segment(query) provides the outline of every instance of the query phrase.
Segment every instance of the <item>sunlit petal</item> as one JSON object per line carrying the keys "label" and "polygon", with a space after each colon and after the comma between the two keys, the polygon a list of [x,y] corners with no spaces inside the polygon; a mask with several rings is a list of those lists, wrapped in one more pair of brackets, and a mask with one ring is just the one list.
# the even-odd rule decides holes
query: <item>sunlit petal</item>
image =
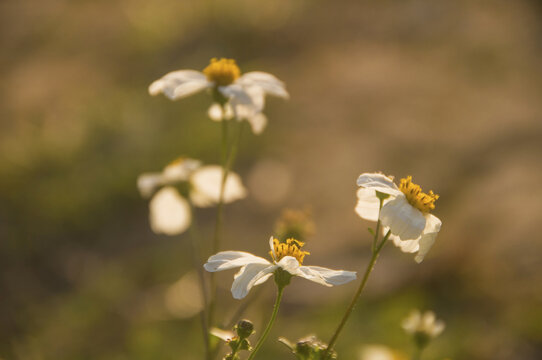
{"label": "sunlit petal", "polygon": [[204,265],[205,270],[212,272],[221,271],[235,268],[247,265],[253,263],[264,264],[270,265],[269,261],[263,258],[259,257],[247,252],[237,251],[224,251],[216,254],[210,257]]}
{"label": "sunlit petal", "polygon": [[301,266],[299,269],[299,275],[307,279],[321,284],[327,286],[339,285],[344,284],[356,279],[356,273],[354,272],[342,270],[334,270],[322,267],[316,266]]}
{"label": "sunlit petal", "polygon": [[240,271],[235,275],[231,290],[232,294],[235,299],[241,299],[245,297],[253,286],[257,284],[261,284],[263,282],[259,280],[265,277],[266,279],[270,277],[267,275],[275,271],[277,267],[277,265],[264,264],[260,263],[253,263],[242,267]]}
{"label": "sunlit petal", "polygon": [[403,240],[417,239],[422,233],[426,224],[426,220],[423,214],[418,210],[410,205],[407,201],[404,196],[397,196],[396,198],[389,201],[381,208],[380,218],[383,225],[389,227],[394,235],[398,236]]}
{"label": "sunlit petal", "polygon": [[184,198],[183,199],[174,187],[164,187],[154,195],[149,204],[150,214],[150,224],[153,231],[158,234],[175,235],[182,233],[188,228],[191,222],[191,213],[189,204]]}
{"label": "sunlit petal", "polygon": [[415,261],[419,263],[422,262],[425,256],[431,248],[435,241],[442,224],[442,222],[438,218],[431,214],[426,215],[426,225],[422,235],[419,241],[419,249],[418,253],[415,258]]}
{"label": "sunlit petal", "polygon": [[379,173],[363,173],[358,177],[357,181],[357,185],[369,189],[373,189],[380,192],[394,196],[401,195],[402,193],[394,183],[392,178],[391,178]]}
{"label": "sunlit petal", "polygon": [[179,86],[188,82],[195,81],[206,81],[206,78],[204,74],[198,71],[192,70],[180,70],[178,71],[174,71],[167,74],[161,78],[153,82],[149,87],[149,91],[150,95],[155,96],[160,93],[164,93],[167,97],[173,100],[175,96],[175,89]]}
{"label": "sunlit petal", "polygon": [[144,173],[139,176],[137,180],[137,185],[139,190],[142,197],[146,198],[150,197],[155,190],[162,184],[162,173]]}
{"label": "sunlit petal", "polygon": [[358,200],[355,208],[355,212],[362,218],[371,221],[376,221],[378,220],[380,205],[380,200],[376,196],[374,189],[368,188],[360,187],[357,192],[357,196]]}
{"label": "sunlit petal", "polygon": [[[223,174],[222,167],[215,165],[208,165],[200,168],[193,172],[190,181],[192,185],[192,190],[190,194],[191,200],[196,206],[203,207],[213,206],[218,203],[220,195],[220,191]],[[243,185],[240,177],[233,172],[229,172],[225,185],[224,192],[224,203],[229,203],[246,197],[246,189]]]}

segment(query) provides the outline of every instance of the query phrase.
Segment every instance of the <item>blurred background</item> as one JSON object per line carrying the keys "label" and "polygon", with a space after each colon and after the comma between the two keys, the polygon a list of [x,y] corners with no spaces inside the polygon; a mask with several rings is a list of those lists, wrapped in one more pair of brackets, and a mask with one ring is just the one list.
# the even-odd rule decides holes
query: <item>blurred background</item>
{"label": "blurred background", "polygon": [[[426,359],[542,359],[542,244],[539,232],[542,210],[542,66],[542,3],[538,1],[397,0],[369,1],[247,0],[83,0],[1,1],[0,120],[0,359],[86,359],[202,359],[198,316],[199,295],[189,256],[189,237],[156,236],[149,230],[147,201],[139,197],[135,180],[141,172],[159,171],[179,154],[219,163],[220,125],[205,117],[210,97],[203,93],[178,102],[147,95],[148,84],[175,69],[204,69],[211,57],[234,57],[243,71],[264,70],[286,81],[291,101],[268,100],[269,128],[259,137],[246,131],[234,170],[243,177],[251,196],[226,207],[225,247],[266,256],[276,221],[284,208],[310,209],[316,228],[306,247],[312,253],[304,263],[363,272],[370,255],[369,225],[354,214],[356,179],[361,172],[382,171],[400,178],[412,174],[416,183],[441,195],[434,213],[444,221],[437,242],[422,264],[390,245],[385,248],[363,296],[336,347],[341,359],[358,359],[363,344],[384,344],[407,354],[413,350],[399,323],[413,308],[433,309],[448,327],[428,349]],[[258,359],[294,358],[276,339],[282,335],[293,341],[311,333],[328,341],[358,283],[329,289],[298,278],[287,288],[278,321]],[[245,300],[252,303],[244,315],[254,321],[259,335],[270,313],[275,289],[271,281]],[[234,271],[220,273],[219,320],[229,320],[239,303],[228,293]],[[216,209],[204,209],[197,214],[203,236],[202,253],[207,258]]]}

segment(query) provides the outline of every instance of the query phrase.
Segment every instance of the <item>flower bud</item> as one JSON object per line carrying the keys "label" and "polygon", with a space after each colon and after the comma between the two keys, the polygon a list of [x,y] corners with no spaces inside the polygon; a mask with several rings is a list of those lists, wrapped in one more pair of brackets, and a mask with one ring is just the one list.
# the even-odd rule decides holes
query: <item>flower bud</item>
{"label": "flower bud", "polygon": [[252,335],[254,331],[254,327],[251,321],[247,320],[240,320],[235,327],[235,330],[240,339],[245,339]]}

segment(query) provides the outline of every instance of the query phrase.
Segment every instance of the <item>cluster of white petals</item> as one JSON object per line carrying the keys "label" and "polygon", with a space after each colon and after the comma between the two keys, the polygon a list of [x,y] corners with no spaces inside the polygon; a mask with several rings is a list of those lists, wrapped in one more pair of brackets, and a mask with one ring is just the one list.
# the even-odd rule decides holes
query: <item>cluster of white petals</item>
{"label": "cluster of white petals", "polygon": [[189,96],[207,89],[215,89],[229,101],[222,107],[219,103],[212,104],[207,113],[211,119],[217,121],[228,120],[234,118],[248,121],[254,133],[258,134],[263,131],[267,123],[267,119],[263,112],[265,105],[265,96],[270,95],[286,99],[290,97],[284,83],[272,74],[258,71],[248,72],[233,80],[231,84],[221,85],[210,79],[202,72],[194,70],[177,70],[169,73],[152,83],[149,87],[149,93],[154,96],[162,93],[171,100],[177,100]]}
{"label": "cluster of white petals", "polygon": [[[219,201],[223,171],[222,167],[215,165],[202,166],[199,161],[191,159],[182,159],[167,166],[161,173],[145,173],[139,176],[137,183],[141,195],[147,198],[152,196],[149,204],[151,229],[156,233],[170,235],[176,235],[185,231],[190,225],[192,217],[190,203],[198,207],[208,207],[216,205]],[[223,198],[225,204],[244,198],[247,192],[239,176],[233,172],[229,172],[225,184]],[[184,198],[173,185],[186,181],[189,200]]]}
{"label": "cluster of white petals", "polygon": [[403,329],[409,334],[422,333],[432,338],[436,337],[441,334],[445,327],[445,323],[441,320],[437,320],[435,314],[431,311],[427,311],[422,314],[419,310],[413,310],[408,317],[403,320],[402,325]]}
{"label": "cluster of white petals", "polygon": [[[235,275],[231,289],[234,299],[241,299],[245,297],[252,287],[263,283],[271,277],[278,268],[286,271],[292,275],[302,277],[306,279],[326,286],[341,285],[356,279],[356,272],[341,270],[334,270],[322,267],[301,265],[295,257],[289,256],[285,256],[277,262],[272,262],[247,252],[237,251],[224,251],[211,256],[204,265],[205,269],[210,272],[214,272],[238,268],[242,268]],[[270,247],[275,259],[277,258],[275,252],[273,244],[273,236],[270,239]]]}
{"label": "cluster of white petals", "polygon": [[[434,243],[442,223],[437,217],[429,213],[424,213],[409,203],[405,195],[389,177],[379,173],[365,173],[360,175],[357,181],[359,188],[357,194],[358,201],[355,210],[358,215],[366,220],[375,221],[380,220],[384,227],[384,231],[391,230],[390,240],[404,252],[413,253],[417,252],[414,260],[420,264]],[[377,196],[376,191],[388,195],[380,210],[380,200]]]}

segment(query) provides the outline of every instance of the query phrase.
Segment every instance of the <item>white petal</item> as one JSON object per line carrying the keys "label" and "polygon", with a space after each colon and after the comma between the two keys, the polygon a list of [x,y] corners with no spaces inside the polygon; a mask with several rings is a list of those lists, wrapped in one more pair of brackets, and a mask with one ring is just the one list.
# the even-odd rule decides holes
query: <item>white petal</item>
{"label": "white petal", "polygon": [[137,185],[139,190],[142,197],[146,198],[150,197],[157,187],[159,187],[162,183],[162,173],[144,173],[138,177],[137,181]]}
{"label": "white petal", "polygon": [[187,158],[177,160],[166,166],[162,174],[163,178],[163,183],[172,184],[182,181],[187,181],[191,173],[201,166],[201,162],[198,160]]}
{"label": "white petal", "polygon": [[299,269],[300,265],[296,258],[291,256],[285,256],[276,264],[284,270],[289,272],[290,274],[295,275],[299,275]]}
{"label": "white petal", "polygon": [[414,253],[418,251],[419,249],[419,239],[411,240],[401,240],[398,236],[392,235],[390,235],[390,240],[393,241],[394,245],[400,248],[402,252],[409,253]]}
{"label": "white petal", "polygon": [[267,124],[267,118],[263,113],[259,112],[248,118],[246,119],[249,123],[254,134],[258,135],[262,133],[265,128]]}
{"label": "white petal", "polygon": [[445,323],[442,321],[439,320],[435,321],[432,327],[429,332],[432,337],[435,337],[441,334],[445,328]]}
{"label": "white petal", "polygon": [[376,221],[378,220],[380,205],[380,201],[377,197],[374,189],[362,187],[358,189],[357,194],[358,201],[355,208],[355,212],[362,218],[371,221]]}
{"label": "white petal", "polygon": [[234,116],[232,108],[230,104],[225,104],[224,108],[219,104],[218,103],[214,103],[209,107],[208,112],[208,116],[212,119],[210,120],[216,121],[218,122],[224,120],[222,119],[229,120]]}
{"label": "white petal", "polygon": [[414,310],[410,312],[410,313],[402,322],[402,326],[405,331],[409,333],[413,333],[417,330],[421,323],[421,318],[422,318],[421,314],[419,310]]}
{"label": "white petal", "polygon": [[[200,168],[193,172],[190,181],[193,187],[190,197],[195,206],[206,207],[214,205],[218,203],[220,195],[220,191],[223,174],[222,168],[217,165],[208,165]],[[246,190],[242,183],[241,178],[235,173],[230,171],[226,180],[224,191],[224,202],[229,203],[246,197]]]}
{"label": "white petal", "polygon": [[245,89],[246,93],[250,96],[251,100],[251,104],[254,107],[255,111],[259,112],[263,111],[263,110],[265,106],[265,92],[261,87],[257,86],[252,86],[248,87],[245,87]]}
{"label": "white petal", "polygon": [[303,275],[298,275],[307,279],[321,284],[326,286],[341,285],[356,279],[356,273],[354,272],[342,270],[334,270],[322,267],[314,266],[301,266],[298,271]]}
{"label": "white petal", "polygon": [[237,80],[238,83],[249,86],[257,86],[263,89],[267,94],[279,97],[285,98],[289,98],[289,95],[285,88],[284,83],[273,75],[268,73],[255,71],[246,73]]}
{"label": "white petal", "polygon": [[422,235],[419,241],[419,249],[418,253],[415,258],[415,261],[419,263],[422,262],[425,256],[428,252],[434,243],[437,235],[440,230],[442,222],[435,216],[429,213],[426,217],[426,225]]}
{"label": "white petal", "polygon": [[211,105],[208,110],[208,115],[211,120],[216,121],[222,121],[223,119],[223,113],[221,105],[217,103],[215,103]]}
{"label": "white petal", "polygon": [[277,256],[276,255],[274,247],[274,236],[271,236],[269,240],[269,243],[270,249],[273,255],[273,259],[274,258],[276,259]]}
{"label": "white petal", "polygon": [[242,267],[240,271],[235,276],[235,278],[231,288],[232,294],[235,299],[241,299],[245,297],[253,286],[262,283],[261,279],[264,278],[268,279],[270,274],[276,270],[277,266],[268,264],[253,263]]}
{"label": "white petal", "polygon": [[175,188],[171,187],[164,187],[154,195],[149,204],[150,212],[150,223],[152,230],[156,233],[162,233],[168,235],[176,235],[185,231],[189,226],[191,222],[191,216],[190,207],[187,201],[181,197]]}
{"label": "white petal", "polygon": [[380,218],[383,225],[389,227],[394,235],[399,236],[403,240],[417,239],[421,234],[424,229],[426,224],[426,220],[424,216],[420,211],[409,204],[404,195],[401,195],[387,202],[381,209]]}
{"label": "white petal", "polygon": [[268,273],[256,281],[254,282],[253,286],[256,286],[261,284],[265,282],[272,276],[273,276],[273,273]]}
{"label": "white petal", "polygon": [[221,271],[235,268],[255,263],[258,264],[270,265],[271,263],[267,260],[263,258],[259,257],[247,252],[237,251],[224,251],[216,254],[210,257],[204,265],[205,270],[212,272]]}
{"label": "white petal", "polygon": [[228,330],[224,330],[219,328],[214,327],[210,329],[209,333],[214,336],[226,342],[228,342],[234,338],[236,336],[234,332]]}
{"label": "white petal", "polygon": [[227,86],[219,86],[218,89],[225,97],[229,98],[233,106],[238,104],[253,105],[252,98],[243,87],[237,84],[232,84]]}
{"label": "white petal", "polygon": [[383,193],[395,196],[402,194],[402,193],[397,187],[394,183],[392,179],[382,174],[378,173],[363,173],[358,177],[357,181],[357,185],[362,187],[367,188],[373,189]]}
{"label": "white petal", "polygon": [[[183,98],[201,91],[211,86],[211,84],[206,79],[198,80],[191,80],[183,83],[175,87],[172,91],[173,91],[172,96],[168,96],[172,100],[177,100]],[[165,93],[166,95],[169,93]]]}
{"label": "white petal", "polygon": [[181,70],[177,71],[174,71],[167,74],[161,78],[153,82],[149,87],[149,94],[153,96],[163,93],[172,100],[174,97],[174,90],[180,85],[193,80],[206,80],[206,76],[202,73],[198,71],[192,70]]}

